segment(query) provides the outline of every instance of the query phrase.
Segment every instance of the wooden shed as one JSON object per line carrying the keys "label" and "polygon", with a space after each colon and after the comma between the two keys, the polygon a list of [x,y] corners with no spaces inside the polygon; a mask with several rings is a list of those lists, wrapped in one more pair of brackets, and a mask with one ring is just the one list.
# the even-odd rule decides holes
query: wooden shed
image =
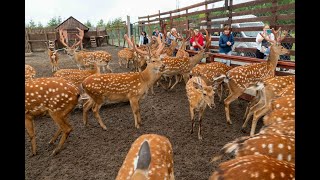
{"label": "wooden shed", "polygon": [[[56,27],[55,26],[55,31],[58,31],[62,29],[62,30],[67,31],[68,35],[67,42],[70,46],[73,44],[75,39],[77,39],[76,33],[77,35],[79,32],[77,29],[77,27],[84,31],[85,35],[89,30],[89,28],[82,23],[73,17],[71,16],[68,18]],[[58,44],[59,48],[63,47],[61,43],[59,42]],[[86,41],[85,37],[83,40],[84,41]]]}

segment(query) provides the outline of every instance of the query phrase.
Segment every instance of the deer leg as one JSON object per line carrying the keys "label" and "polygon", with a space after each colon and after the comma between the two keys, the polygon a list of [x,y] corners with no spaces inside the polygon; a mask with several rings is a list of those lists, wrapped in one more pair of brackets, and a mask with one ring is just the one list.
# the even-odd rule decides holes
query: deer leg
{"label": "deer leg", "polygon": [[222,97],[223,87],[222,83],[218,85],[217,92],[219,99],[220,103],[222,101]]}
{"label": "deer leg", "polygon": [[54,150],[52,154],[52,155],[56,155],[60,151],[62,147],[69,135],[72,130],[71,125],[68,123],[67,118],[67,113],[65,114],[60,114],[60,112],[58,113],[50,113],[50,115],[54,121],[58,124],[59,130],[60,128],[62,132],[62,136],[58,145]]}
{"label": "deer leg", "polygon": [[[261,108],[264,104],[263,105],[263,100],[260,99],[260,100],[253,105],[252,104],[254,103],[250,104],[251,107],[249,108],[249,104],[246,111],[247,115],[244,123],[242,126],[242,127],[241,131],[244,132],[246,132],[245,129],[250,118],[256,110]],[[248,114],[247,112],[248,110]]]}
{"label": "deer leg", "polygon": [[29,136],[31,142],[32,154],[32,155],[36,155],[36,145],[35,132],[33,118],[31,116],[27,115],[26,114],[25,120],[25,124],[27,132]]}
{"label": "deer leg", "polygon": [[179,83],[183,78],[185,83],[186,84],[190,78],[189,73],[187,73],[183,74],[182,76],[180,76],[179,80],[180,78]]}
{"label": "deer leg", "polygon": [[192,127],[190,132],[192,135],[194,127],[195,126],[194,117],[194,108],[190,107],[190,113],[192,125]]}
{"label": "deer leg", "polygon": [[99,114],[99,111],[102,105],[102,103],[97,103],[97,101],[94,105],[93,110],[94,116],[97,120],[101,127],[105,130],[107,129],[101,118]]}
{"label": "deer leg", "polygon": [[83,108],[83,121],[84,125],[87,125],[88,116],[88,112],[91,107],[93,107],[94,102],[92,98],[90,98],[84,103]]}
{"label": "deer leg", "polygon": [[226,115],[226,119],[229,124],[233,124],[232,123],[230,119],[230,114],[229,107],[230,103],[237,99],[243,92],[241,91],[230,91],[230,93],[228,97],[224,100],[225,108]]}
{"label": "deer leg", "polygon": [[134,117],[135,123],[135,127],[138,128],[139,128],[141,124],[141,120],[140,111],[139,103],[138,99],[134,98],[131,98],[130,100],[130,104]]}
{"label": "deer leg", "polygon": [[63,131],[59,128],[56,133],[55,133],[53,137],[49,142],[49,144],[53,144],[61,133]]}
{"label": "deer leg", "polygon": [[198,138],[200,140],[202,140],[201,129],[202,118],[205,108],[201,108],[199,111],[199,123]]}
{"label": "deer leg", "polygon": [[[174,84],[170,87],[170,91],[171,90],[176,86],[174,85],[178,84],[179,80],[178,75],[175,75],[175,80],[176,80]],[[171,80],[171,79],[170,78],[170,80]]]}
{"label": "deer leg", "polygon": [[118,62],[120,67],[122,67],[122,59],[120,57]]}
{"label": "deer leg", "polygon": [[129,64],[130,60],[127,59],[126,69],[127,68],[129,68]]}

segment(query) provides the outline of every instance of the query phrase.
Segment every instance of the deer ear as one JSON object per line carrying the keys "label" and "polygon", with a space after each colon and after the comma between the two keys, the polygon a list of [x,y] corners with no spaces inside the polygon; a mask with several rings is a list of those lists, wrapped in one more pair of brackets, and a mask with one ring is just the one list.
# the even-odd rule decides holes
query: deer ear
{"label": "deer ear", "polygon": [[202,90],[203,88],[201,85],[195,82],[193,82],[193,86],[197,89]]}

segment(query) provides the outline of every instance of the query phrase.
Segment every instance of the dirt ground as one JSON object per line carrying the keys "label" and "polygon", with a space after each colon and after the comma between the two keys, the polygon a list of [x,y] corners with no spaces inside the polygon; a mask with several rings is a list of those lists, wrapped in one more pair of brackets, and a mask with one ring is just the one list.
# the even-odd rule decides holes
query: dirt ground
{"label": "dirt ground", "polygon": [[[248,133],[243,133],[240,131],[247,102],[240,99],[233,102],[230,106],[232,125],[228,125],[226,121],[223,101],[219,102],[217,96],[215,99],[216,105],[215,109],[207,109],[204,115],[202,124],[203,128],[203,140],[199,141],[197,137],[198,124],[196,124],[196,133],[190,134],[191,125],[188,102],[184,82],[180,82],[173,90],[167,91],[160,87],[154,87],[155,95],[148,94],[140,103],[141,115],[143,125],[138,130],[134,126],[134,121],[132,112],[129,103],[108,104],[103,106],[99,112],[108,129],[105,132],[94,118],[90,110],[88,124],[86,128],[82,121],[82,109],[75,109],[69,117],[73,130],[65,143],[62,151],[54,157],[50,155],[57,144],[57,140],[54,146],[47,144],[58,128],[50,117],[39,117],[35,119],[35,124],[37,148],[37,156],[31,156],[31,145],[25,129],[25,179],[29,180],[42,179],[58,179],[62,180],[77,179],[115,179],[130,147],[134,140],[143,134],[150,133],[154,133],[166,136],[170,141],[173,147],[174,157],[174,166],[175,176],[177,180],[206,180],[218,166],[222,162],[232,158],[233,157],[226,157],[214,163],[210,163],[210,159],[228,142],[240,136],[249,135],[250,122],[247,128]],[[36,77],[47,77],[52,75],[51,68],[47,55],[43,52],[37,52],[31,56],[25,58],[25,63],[33,66],[37,72]],[[110,65],[114,72],[120,72],[129,71],[129,69],[119,67],[118,62],[117,53],[121,48],[110,46],[103,46],[93,50],[105,50],[113,55],[113,59]],[[60,54],[60,68],[77,68],[76,64],[67,57],[61,50]],[[263,122],[259,121],[257,127],[257,132],[261,127]]]}

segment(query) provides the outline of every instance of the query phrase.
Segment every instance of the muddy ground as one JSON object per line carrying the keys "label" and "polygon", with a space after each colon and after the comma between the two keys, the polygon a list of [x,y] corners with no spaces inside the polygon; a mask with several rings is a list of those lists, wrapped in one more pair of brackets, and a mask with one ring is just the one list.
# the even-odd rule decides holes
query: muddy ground
{"label": "muddy ground", "polygon": [[[207,109],[204,115],[203,122],[203,140],[199,141],[197,137],[197,132],[190,135],[191,124],[189,112],[189,105],[186,94],[185,86],[185,82],[180,82],[173,90],[167,91],[160,87],[154,87],[155,95],[148,94],[140,103],[142,121],[143,125],[138,130],[134,126],[134,121],[132,112],[129,103],[108,104],[101,108],[100,114],[107,127],[106,132],[102,129],[94,118],[91,110],[89,114],[88,127],[84,126],[82,120],[82,110],[78,109],[74,110],[69,118],[73,130],[65,143],[62,151],[55,156],[51,156],[52,151],[57,144],[57,140],[54,146],[47,144],[58,128],[50,117],[39,117],[35,119],[35,124],[37,148],[37,155],[32,157],[31,154],[31,147],[26,130],[25,132],[25,179],[29,180],[44,179],[57,179],[61,180],[78,179],[106,179],[110,180],[115,179],[120,168],[132,143],[141,135],[147,133],[154,133],[166,136],[170,141],[173,147],[174,157],[174,166],[175,176],[177,180],[206,180],[221,162],[233,158],[231,157],[226,157],[214,163],[210,163],[211,157],[219,151],[227,142],[231,141],[240,136],[249,135],[249,128],[252,124],[248,122],[247,133],[243,133],[240,131],[247,102],[241,99],[234,101],[230,106],[232,125],[228,125],[226,121],[223,101],[219,102],[217,96],[215,99],[216,105],[216,109]],[[47,77],[52,75],[50,64],[47,55],[43,52],[37,52],[25,58],[25,63],[33,66],[37,72],[36,77]],[[122,48],[111,46],[104,46],[93,49],[96,50],[102,49],[112,53],[113,59],[110,65],[114,72],[120,72],[129,71],[129,69],[119,67],[118,63],[117,52]],[[60,51],[60,68],[77,68],[74,62],[70,60],[66,54]],[[258,121],[257,131],[261,128],[262,122]]]}

